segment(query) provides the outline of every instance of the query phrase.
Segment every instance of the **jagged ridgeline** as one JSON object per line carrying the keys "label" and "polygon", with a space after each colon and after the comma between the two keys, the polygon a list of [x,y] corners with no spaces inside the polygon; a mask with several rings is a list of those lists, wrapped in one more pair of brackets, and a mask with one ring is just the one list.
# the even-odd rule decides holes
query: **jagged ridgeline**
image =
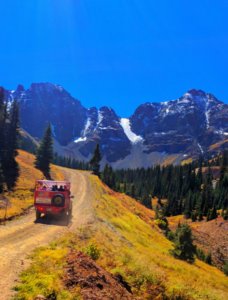
{"label": "jagged ridgeline", "polygon": [[[228,219],[228,176],[227,172],[228,156],[225,149],[221,155],[212,159],[210,158],[206,160],[202,156],[188,164],[175,166],[171,165],[163,166],[157,165],[151,168],[123,169],[114,171],[112,168],[106,165],[101,175],[103,182],[116,191],[125,193],[139,201],[147,207],[151,209],[151,198],[157,197],[157,204],[162,207],[162,216],[172,216],[184,214],[186,219],[190,218],[194,221],[197,219],[202,220],[204,215],[209,220],[217,218],[217,210],[222,209],[222,214],[224,219]],[[165,198],[167,201],[160,201]]]}
{"label": "jagged ridgeline", "polygon": [[220,101],[213,95],[199,90],[192,89],[176,100],[162,102],[158,99],[154,102],[141,103],[130,117],[118,116],[112,108],[105,106],[98,109],[94,107],[88,109],[83,106],[81,102],[73,97],[62,86],[49,83],[32,83],[28,90],[20,85],[14,90],[6,90],[6,99],[11,103],[16,97],[20,105],[20,116],[22,128],[27,131],[29,135],[37,140],[41,140],[44,131],[48,123],[51,123],[54,140],[54,150],[67,156],[71,153],[72,158],[83,161],[89,161],[98,142],[100,145],[102,158],[101,169],[103,169],[107,161],[114,169],[125,168],[150,167],[158,162],[162,165],[173,164],[179,164],[184,160],[196,158],[201,154],[208,155],[216,155],[223,149],[228,147],[228,105]]}

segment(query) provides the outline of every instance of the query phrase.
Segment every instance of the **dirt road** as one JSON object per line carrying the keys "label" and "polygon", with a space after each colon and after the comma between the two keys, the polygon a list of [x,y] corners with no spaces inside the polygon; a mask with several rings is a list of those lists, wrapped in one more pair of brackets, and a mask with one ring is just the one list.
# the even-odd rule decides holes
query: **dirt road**
{"label": "dirt road", "polygon": [[27,256],[35,247],[47,245],[49,243],[55,238],[67,232],[73,232],[87,223],[91,220],[93,213],[91,202],[91,193],[90,195],[91,187],[88,173],[62,168],[60,168],[66,179],[71,182],[71,192],[74,197],[73,214],[73,218],[69,224],[56,218],[49,219],[44,217],[37,224],[35,221],[35,212],[34,210],[29,214],[17,220],[9,222],[4,226],[0,226],[0,300],[10,300],[14,292],[10,289],[17,284],[18,276],[22,271],[28,267],[30,262]]}

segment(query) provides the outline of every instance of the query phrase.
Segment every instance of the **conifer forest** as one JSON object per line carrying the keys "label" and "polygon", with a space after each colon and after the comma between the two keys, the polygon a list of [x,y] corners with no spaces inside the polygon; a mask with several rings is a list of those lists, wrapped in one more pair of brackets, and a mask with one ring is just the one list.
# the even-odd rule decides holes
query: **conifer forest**
{"label": "conifer forest", "polygon": [[[163,166],[157,165],[150,168],[130,169],[125,170],[123,169],[114,171],[111,166],[106,165],[101,175],[103,182],[116,191],[123,192],[139,201],[148,208],[152,209],[151,198],[158,197],[158,202],[162,208],[162,216],[172,216],[184,214],[186,219],[192,218],[193,221],[198,220],[202,220],[203,216],[207,217],[207,221],[217,218],[217,210],[222,209],[222,214],[224,219],[228,219],[228,175],[226,172],[228,161],[228,155],[225,149],[221,155],[213,158],[204,159],[202,155],[196,160],[184,165],[171,165]],[[211,169],[212,166],[220,166],[220,178],[214,178]],[[207,171],[203,176],[202,168],[207,166]],[[166,203],[162,203],[161,199],[167,199]],[[216,180],[214,189],[212,182]],[[152,208],[156,211],[156,206]]]}

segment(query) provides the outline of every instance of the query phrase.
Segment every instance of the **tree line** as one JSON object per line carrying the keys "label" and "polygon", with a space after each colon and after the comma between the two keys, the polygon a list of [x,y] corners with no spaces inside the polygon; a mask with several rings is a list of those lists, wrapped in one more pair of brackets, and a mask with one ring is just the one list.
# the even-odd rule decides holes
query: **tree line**
{"label": "tree line", "polygon": [[[101,175],[102,181],[115,191],[124,193],[134,198],[139,201],[148,208],[152,209],[151,198],[158,197],[158,203],[162,208],[162,212],[163,216],[172,216],[184,214],[187,219],[192,218],[193,221],[198,220],[202,220],[204,216],[209,220],[217,218],[217,210],[222,209],[222,214],[224,219],[228,219],[228,176],[227,171],[228,159],[228,155],[225,149],[222,154],[212,160],[210,158],[206,160],[201,156],[197,159],[188,164],[175,166],[173,165],[162,166],[158,165],[148,168],[127,169],[113,170],[111,166],[106,165]],[[214,190],[212,184],[213,176],[211,167],[215,165],[220,165],[220,177]],[[207,173],[203,176],[202,167],[207,166]],[[162,203],[161,199],[167,199],[166,203]]]}
{"label": "tree line", "polygon": [[52,162],[52,163],[56,165],[65,167],[74,169],[83,170],[92,170],[91,165],[88,163],[90,162],[86,162],[78,160],[77,160],[74,158],[63,156],[59,156],[57,152],[54,153],[54,158]]}

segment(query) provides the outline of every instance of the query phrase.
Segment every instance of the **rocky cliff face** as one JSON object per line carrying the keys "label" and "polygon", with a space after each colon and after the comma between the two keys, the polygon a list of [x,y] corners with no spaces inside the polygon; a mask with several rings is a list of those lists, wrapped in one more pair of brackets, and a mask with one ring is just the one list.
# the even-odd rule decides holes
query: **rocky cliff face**
{"label": "rocky cliff face", "polygon": [[154,163],[180,162],[185,158],[197,156],[201,153],[206,154],[218,152],[227,144],[228,126],[228,105],[218,100],[211,94],[207,94],[200,90],[191,89],[179,99],[160,103],[146,103],[139,106],[130,118],[121,118],[115,114],[114,110],[108,107],[86,109],[82,106],[80,101],[74,98],[59,85],[54,85],[50,83],[33,83],[29,89],[25,90],[21,84],[15,91],[6,91],[6,100],[11,101],[15,98],[19,99],[21,112],[21,119],[22,127],[31,135],[40,139],[48,122],[52,124],[53,133],[55,140],[55,145],[60,154],[70,155],[80,159],[88,160],[91,156],[96,143],[99,142],[102,150],[103,164],[107,161],[115,167],[128,167],[149,166]]}

